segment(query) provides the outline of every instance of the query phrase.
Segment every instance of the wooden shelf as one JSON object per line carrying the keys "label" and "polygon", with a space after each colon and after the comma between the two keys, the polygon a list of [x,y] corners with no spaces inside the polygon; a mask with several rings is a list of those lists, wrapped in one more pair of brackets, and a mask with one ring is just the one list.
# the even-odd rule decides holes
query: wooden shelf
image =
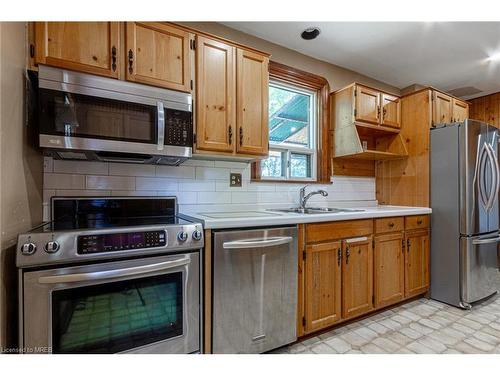
{"label": "wooden shelf", "polygon": [[356,128],[360,136],[368,135],[366,136],[374,136],[378,137],[382,136],[398,134],[400,131],[400,129],[392,128],[384,126],[368,124],[368,123],[355,122]]}
{"label": "wooden shelf", "polygon": [[362,152],[348,155],[336,156],[335,159],[347,158],[351,159],[372,160],[391,160],[402,159],[408,156],[404,155],[388,152],[373,150],[367,150]]}

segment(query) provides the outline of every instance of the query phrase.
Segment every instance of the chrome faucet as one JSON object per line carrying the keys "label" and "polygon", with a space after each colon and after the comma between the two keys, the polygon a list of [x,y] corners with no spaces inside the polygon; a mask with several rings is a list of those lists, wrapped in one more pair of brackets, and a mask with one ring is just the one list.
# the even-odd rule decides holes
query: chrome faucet
{"label": "chrome faucet", "polygon": [[308,200],[314,195],[320,194],[325,197],[328,196],[328,192],[324,190],[313,191],[306,195],[305,194],[306,188],[310,185],[306,185],[300,189],[300,199],[299,197],[300,203],[300,209],[304,211]]}

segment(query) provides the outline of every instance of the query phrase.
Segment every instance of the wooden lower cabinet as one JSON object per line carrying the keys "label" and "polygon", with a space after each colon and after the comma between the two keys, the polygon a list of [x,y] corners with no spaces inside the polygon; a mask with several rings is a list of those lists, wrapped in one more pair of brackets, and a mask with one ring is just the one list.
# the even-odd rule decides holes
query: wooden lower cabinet
{"label": "wooden lower cabinet", "polygon": [[299,262],[299,278],[298,335],[302,336],[360,316],[427,292],[429,287],[429,219],[427,215],[414,216],[308,224],[302,225],[299,238],[299,253],[303,254]]}
{"label": "wooden lower cabinet", "polygon": [[376,236],[374,242],[374,287],[375,307],[378,308],[390,305],[401,301],[405,296],[405,265],[404,242],[405,240],[403,232],[396,232]]}
{"label": "wooden lower cabinet", "polygon": [[325,243],[309,245],[306,246],[305,275],[306,279],[305,286],[305,331],[309,332],[329,326],[341,319],[341,256],[342,248],[341,241],[334,241]]}
{"label": "wooden lower cabinet", "polygon": [[342,316],[344,319],[354,317],[370,311],[373,307],[373,259],[372,236],[366,237],[347,239],[342,241],[343,255],[342,286],[343,301],[342,306]]}
{"label": "wooden lower cabinet", "polygon": [[406,232],[406,243],[405,266],[405,297],[407,298],[424,293],[428,290],[430,282],[429,277],[429,254],[430,246],[429,242],[430,238],[428,230],[416,230],[412,231]]}

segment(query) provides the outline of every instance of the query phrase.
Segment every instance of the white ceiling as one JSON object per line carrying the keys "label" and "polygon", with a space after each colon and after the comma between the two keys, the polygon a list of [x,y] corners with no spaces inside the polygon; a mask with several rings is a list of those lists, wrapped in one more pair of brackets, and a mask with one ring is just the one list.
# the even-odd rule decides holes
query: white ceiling
{"label": "white ceiling", "polygon": [[[321,60],[347,68],[400,88],[415,84],[430,85],[445,91],[471,86],[481,90],[480,94],[462,96],[466,99],[500,91],[500,59],[495,62],[486,60],[491,54],[500,53],[500,22],[263,22],[224,22],[227,26],[292,49]],[[304,40],[299,36],[303,30],[314,25],[322,29],[319,37],[311,41]]]}

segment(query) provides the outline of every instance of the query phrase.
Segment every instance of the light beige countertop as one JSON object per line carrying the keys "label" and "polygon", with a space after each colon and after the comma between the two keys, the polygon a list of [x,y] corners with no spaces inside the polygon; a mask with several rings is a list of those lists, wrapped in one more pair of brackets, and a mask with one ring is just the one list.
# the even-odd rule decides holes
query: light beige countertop
{"label": "light beige countertop", "polygon": [[235,228],[258,227],[296,224],[335,221],[401,216],[405,216],[429,214],[433,211],[426,207],[389,206],[379,205],[380,206],[362,207],[352,207],[363,211],[349,212],[325,213],[311,214],[289,213],[258,209],[250,211],[225,211],[222,207],[211,212],[197,212],[180,213],[194,221],[198,221],[202,223],[205,229],[214,229]]}

